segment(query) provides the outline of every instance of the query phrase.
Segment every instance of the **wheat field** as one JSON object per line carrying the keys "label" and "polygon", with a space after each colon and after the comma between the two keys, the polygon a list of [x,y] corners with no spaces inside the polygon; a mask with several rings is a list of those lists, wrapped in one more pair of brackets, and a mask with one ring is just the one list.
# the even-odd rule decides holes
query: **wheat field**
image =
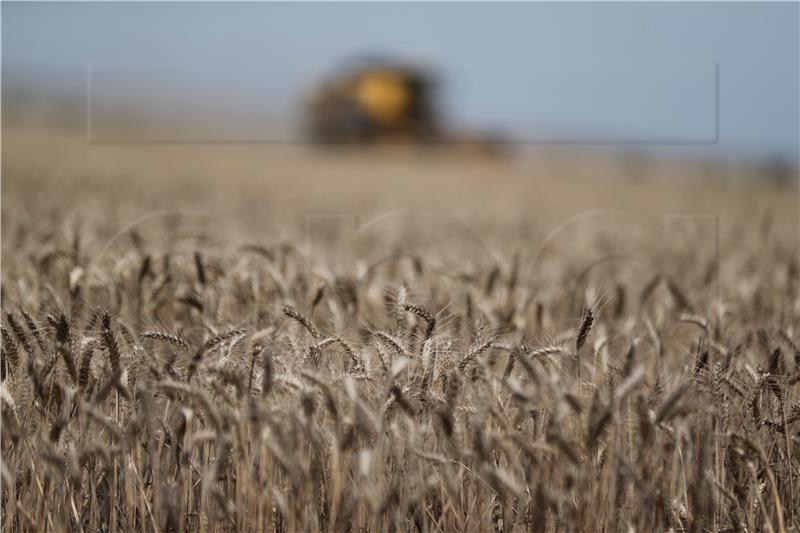
{"label": "wheat field", "polygon": [[2,248],[2,531],[464,531],[761,531],[800,531],[800,331],[798,287],[797,191],[733,179],[734,168],[692,179],[690,166],[652,165],[646,172],[605,160],[569,158],[495,162],[441,154],[310,154],[301,148],[94,145],[70,133],[24,129],[3,131]]}

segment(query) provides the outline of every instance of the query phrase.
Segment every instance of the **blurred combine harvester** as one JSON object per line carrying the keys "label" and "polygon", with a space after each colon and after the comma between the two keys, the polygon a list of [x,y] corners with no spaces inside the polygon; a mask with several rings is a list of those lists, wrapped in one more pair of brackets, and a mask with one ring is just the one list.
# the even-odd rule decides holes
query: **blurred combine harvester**
{"label": "blurred combine harvester", "polygon": [[310,127],[313,140],[326,144],[367,144],[384,141],[409,141],[425,143],[436,139],[439,128],[437,113],[433,106],[434,79],[429,73],[420,68],[394,62],[373,60],[362,64],[346,67],[322,83],[313,94],[310,107]]}
{"label": "blurred combine harvester", "polygon": [[423,146],[446,145],[468,148],[472,151],[495,155],[500,151],[500,141],[497,137],[464,135],[446,131],[436,104],[436,80],[431,72],[423,68],[396,61],[384,60],[369,60],[345,67],[326,79],[313,91],[308,110],[308,121],[311,140],[324,145],[418,144]]}

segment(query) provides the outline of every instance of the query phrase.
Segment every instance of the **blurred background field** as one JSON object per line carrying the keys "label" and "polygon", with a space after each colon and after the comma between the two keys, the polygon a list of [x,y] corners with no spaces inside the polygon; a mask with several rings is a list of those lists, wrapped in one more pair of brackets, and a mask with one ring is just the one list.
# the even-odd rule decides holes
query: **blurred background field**
{"label": "blurred background field", "polygon": [[495,223],[499,226],[546,218],[563,220],[588,209],[623,210],[649,217],[673,214],[720,214],[729,223],[746,219],[755,221],[771,210],[787,227],[796,222],[797,188],[792,183],[774,184],[770,174],[758,168],[668,161],[643,162],[616,155],[589,154],[573,150],[544,150],[522,157],[489,158],[454,148],[428,149],[417,147],[346,148],[334,151],[316,150],[308,146],[218,145],[118,145],[87,142],[80,130],[14,126],[3,130],[3,187],[8,209],[34,208],[43,199],[63,200],[63,192],[82,199],[76,210],[89,211],[90,204],[133,204],[142,213],[172,208],[196,210],[220,217],[258,216],[265,222],[280,218],[300,223],[306,214],[331,213],[372,216],[396,209],[432,210],[476,224]]}

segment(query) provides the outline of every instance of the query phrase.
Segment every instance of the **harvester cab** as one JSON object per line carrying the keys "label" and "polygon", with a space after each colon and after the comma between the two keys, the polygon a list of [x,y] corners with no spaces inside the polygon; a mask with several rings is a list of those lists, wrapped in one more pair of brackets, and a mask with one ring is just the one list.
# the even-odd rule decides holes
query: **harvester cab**
{"label": "harvester cab", "polygon": [[311,139],[322,144],[373,144],[387,142],[422,144],[434,142],[439,139],[441,127],[434,100],[434,81],[430,73],[420,68],[388,61],[371,61],[343,69],[322,82],[312,95],[308,111],[308,121]]}

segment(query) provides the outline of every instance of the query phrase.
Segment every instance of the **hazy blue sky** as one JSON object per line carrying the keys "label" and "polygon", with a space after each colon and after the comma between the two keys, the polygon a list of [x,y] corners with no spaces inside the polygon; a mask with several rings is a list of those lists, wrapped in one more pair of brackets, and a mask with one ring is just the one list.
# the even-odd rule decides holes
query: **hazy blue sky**
{"label": "hazy blue sky", "polygon": [[[212,98],[231,105],[258,102],[260,111],[279,125],[259,133],[269,136],[294,136],[289,122],[295,120],[310,80],[355,55],[379,53],[415,60],[438,70],[442,83],[442,101],[448,117],[460,127],[501,131],[518,141],[581,139],[676,144],[690,152],[762,157],[777,155],[798,159],[798,62],[798,3],[339,3],[2,3],[3,84],[6,89],[35,80],[50,89],[80,91],[86,79],[87,64],[92,63],[97,113],[108,114],[116,100],[169,108],[188,102],[201,107]],[[166,97],[171,90],[181,98]]]}

